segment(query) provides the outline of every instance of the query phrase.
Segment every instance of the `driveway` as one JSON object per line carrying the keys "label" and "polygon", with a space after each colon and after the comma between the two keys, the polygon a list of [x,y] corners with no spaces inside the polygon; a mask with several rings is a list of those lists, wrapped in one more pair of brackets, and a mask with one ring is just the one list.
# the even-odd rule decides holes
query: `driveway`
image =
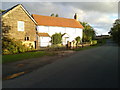
{"label": "driveway", "polygon": [[26,74],[22,76],[11,80],[7,80],[3,81],[3,88],[117,88],[118,86],[118,46],[114,43],[112,41],[108,40],[106,45],[91,49],[77,52],[77,53],[66,58],[63,58],[53,63],[49,64],[30,73]]}

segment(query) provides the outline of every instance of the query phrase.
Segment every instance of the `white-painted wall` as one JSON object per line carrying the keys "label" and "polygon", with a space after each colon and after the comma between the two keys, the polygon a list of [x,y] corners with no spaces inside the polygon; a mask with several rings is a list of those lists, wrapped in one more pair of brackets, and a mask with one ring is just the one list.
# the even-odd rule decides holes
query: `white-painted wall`
{"label": "white-painted wall", "polygon": [[51,45],[50,40],[52,39],[49,37],[40,37],[39,41],[40,40],[40,42],[39,42],[41,47],[46,47]]}
{"label": "white-painted wall", "polygon": [[82,31],[84,31],[80,28],[76,28],[64,27],[48,26],[37,26],[37,31],[40,33],[47,33],[51,36],[56,33],[61,33],[62,34],[67,33],[69,35],[69,39],[68,39],[70,42],[74,40],[76,40],[74,39],[78,36],[80,36],[82,40]]}

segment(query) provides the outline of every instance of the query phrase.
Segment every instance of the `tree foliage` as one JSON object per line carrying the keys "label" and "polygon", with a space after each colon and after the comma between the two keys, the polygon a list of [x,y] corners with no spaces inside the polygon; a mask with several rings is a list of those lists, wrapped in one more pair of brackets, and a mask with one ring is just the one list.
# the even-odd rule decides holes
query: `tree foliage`
{"label": "tree foliage", "polygon": [[109,33],[112,35],[113,40],[115,40],[120,46],[120,19],[116,19],[114,23],[113,22],[113,27],[111,29]]}
{"label": "tree foliage", "polygon": [[55,16],[53,12],[51,15],[51,16]]}
{"label": "tree foliage", "polygon": [[94,27],[91,27],[88,23],[84,22],[80,22],[84,28],[83,31],[83,42],[89,42],[94,39],[94,38],[96,34],[93,28]]}
{"label": "tree foliage", "polygon": [[55,17],[59,17],[59,15],[57,13]]}
{"label": "tree foliage", "polygon": [[57,13],[56,16],[53,12],[51,15],[53,17],[59,17],[59,15]]}
{"label": "tree foliage", "polygon": [[60,33],[56,33],[54,34],[53,34],[51,38],[52,38],[51,41],[52,39],[52,44],[61,44],[62,42],[62,34]]}
{"label": "tree foliage", "polygon": [[75,38],[76,42],[77,46],[79,42],[80,44],[80,40],[81,40],[79,36]]}
{"label": "tree foliage", "polygon": [[0,9],[0,14],[6,10],[4,10]]}

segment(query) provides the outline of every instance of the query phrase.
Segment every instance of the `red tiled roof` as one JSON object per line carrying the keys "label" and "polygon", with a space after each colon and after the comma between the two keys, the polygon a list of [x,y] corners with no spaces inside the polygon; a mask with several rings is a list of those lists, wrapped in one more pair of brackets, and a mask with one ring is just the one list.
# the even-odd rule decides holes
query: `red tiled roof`
{"label": "red tiled roof", "polygon": [[32,15],[35,20],[36,21],[38,25],[51,26],[65,27],[79,28],[83,28],[83,26],[78,22],[80,21],[77,21],[74,19],[63,18],[59,17],[45,16],[33,14],[34,15]]}
{"label": "red tiled roof", "polygon": [[50,37],[48,33],[38,33],[38,36],[49,37]]}

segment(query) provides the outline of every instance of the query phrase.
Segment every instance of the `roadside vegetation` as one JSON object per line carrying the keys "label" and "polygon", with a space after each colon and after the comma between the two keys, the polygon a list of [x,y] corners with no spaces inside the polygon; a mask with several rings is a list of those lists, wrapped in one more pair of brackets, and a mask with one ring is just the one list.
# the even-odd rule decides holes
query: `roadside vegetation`
{"label": "roadside vegetation", "polygon": [[[80,45],[82,45],[80,43],[76,45],[78,45],[77,47],[73,49],[74,48],[70,49],[67,49],[66,46],[62,46],[61,44],[55,44],[50,47],[49,47],[42,51],[35,51],[37,50],[33,51],[29,51],[15,54],[16,53],[14,53],[7,55],[3,55],[2,58],[2,63],[5,64],[3,63],[8,63],[17,61],[22,60],[34,58],[38,58],[44,56],[52,56],[57,54],[53,51],[69,50],[72,50],[77,51],[84,50],[100,46],[104,44],[105,44],[106,40],[107,39],[101,39],[97,40],[93,40],[90,42],[89,42],[88,46],[81,46],[83,47],[79,46]],[[80,42],[80,38],[78,37],[76,38],[78,42]]]}
{"label": "roadside vegetation", "polygon": [[88,46],[84,46],[80,47],[74,49],[74,51],[79,51],[89,49],[101,46],[105,44],[106,43],[106,39],[99,39],[97,40],[93,40],[93,43],[89,44]]}
{"label": "roadside vegetation", "polygon": [[51,56],[56,54],[52,52],[41,51],[37,51],[35,52],[28,52],[17,54],[7,55],[3,55],[2,58],[2,63],[8,63],[17,61],[27,59],[36,58],[44,56]]}
{"label": "roadside vegetation", "polygon": [[47,56],[45,55],[49,56],[53,55],[56,53],[44,51],[37,51],[32,47],[28,47],[22,44],[22,42],[17,40],[11,39],[7,37],[3,37],[2,40],[2,63],[14,62],[17,61],[26,59],[35,58],[42,57],[43,56]]}
{"label": "roadside vegetation", "polygon": [[96,33],[93,27],[88,24],[89,23],[84,22],[80,22],[84,28],[83,31],[83,36],[82,43],[79,43],[77,48],[73,49],[76,51],[84,50],[97,47],[105,44],[106,43],[106,39],[105,38],[97,39],[95,38],[96,34]]}
{"label": "roadside vegetation", "polygon": [[96,33],[93,27],[88,24],[89,23],[84,22],[80,22],[84,28],[83,31],[83,35],[82,42],[92,42],[90,41],[95,40]]}
{"label": "roadside vegetation", "polygon": [[113,26],[110,31],[109,34],[111,34],[112,37],[114,41],[118,43],[119,47],[120,45],[120,19],[116,19],[114,23],[113,22]]}
{"label": "roadside vegetation", "polygon": [[89,49],[94,48],[99,46],[97,45],[93,46],[88,46],[80,48],[77,48],[73,50],[75,51],[79,51]]}
{"label": "roadside vegetation", "polygon": [[8,54],[13,54],[22,53],[27,51],[31,51],[35,49],[32,47],[27,47],[24,45],[22,45],[22,42],[18,40],[7,38],[9,37],[3,37],[2,40],[2,53],[3,55]]}

